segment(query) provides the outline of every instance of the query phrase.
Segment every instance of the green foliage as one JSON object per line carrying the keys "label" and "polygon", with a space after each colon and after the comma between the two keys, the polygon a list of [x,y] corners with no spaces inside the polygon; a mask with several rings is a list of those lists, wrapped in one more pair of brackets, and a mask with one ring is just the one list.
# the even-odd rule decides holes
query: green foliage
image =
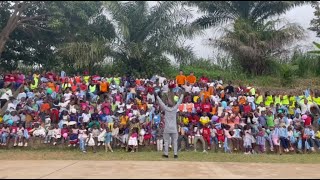
{"label": "green foliage", "polygon": [[117,34],[113,46],[111,55],[114,59],[113,66],[124,73],[139,74],[145,74],[149,76],[156,73],[160,74],[164,72],[163,69],[170,67],[170,60],[167,55],[173,55],[175,61],[182,64],[186,64],[195,57],[190,47],[184,46],[180,39],[185,37],[190,38],[199,31],[184,21],[184,14],[189,12],[178,9],[179,2],[172,1],[162,2],[157,2],[157,4],[150,9],[148,6],[146,1],[132,1],[128,2],[110,1],[111,2],[105,2],[106,11],[110,13],[115,24]]}
{"label": "green foliage", "polygon": [[229,53],[238,64],[247,72],[252,75],[261,75],[267,73],[269,70],[267,65],[269,60],[280,55],[285,52],[286,52],[284,47],[289,44],[304,37],[304,32],[302,27],[292,23],[287,23],[283,26],[279,28],[278,26],[281,22],[278,20],[269,20],[271,18],[284,13],[296,6],[309,3],[305,1],[217,1],[192,1],[190,4],[198,6],[198,8],[206,13],[205,15],[197,19],[194,23],[195,26],[199,26],[205,28],[231,23],[232,28],[225,28],[224,30],[225,34],[220,38],[214,41],[214,45],[215,45]]}

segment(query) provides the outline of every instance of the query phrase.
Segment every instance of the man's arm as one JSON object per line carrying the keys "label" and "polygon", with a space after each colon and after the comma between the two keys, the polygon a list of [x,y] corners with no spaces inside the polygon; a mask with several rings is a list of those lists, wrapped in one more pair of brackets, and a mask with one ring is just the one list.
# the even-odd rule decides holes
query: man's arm
{"label": "man's arm", "polygon": [[158,101],[161,108],[165,110],[168,108],[163,102],[156,92],[154,92],[154,94],[156,97],[157,101]]}

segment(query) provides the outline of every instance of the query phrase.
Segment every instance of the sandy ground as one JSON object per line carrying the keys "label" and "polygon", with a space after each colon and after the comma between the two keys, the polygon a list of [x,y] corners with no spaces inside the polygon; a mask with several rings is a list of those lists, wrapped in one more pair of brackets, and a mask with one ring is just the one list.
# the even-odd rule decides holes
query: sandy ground
{"label": "sandy ground", "polygon": [[318,170],[318,166],[314,164],[284,164],[248,163],[225,163],[203,162],[164,161],[71,161],[45,160],[41,161],[27,160],[21,161],[19,160],[15,161],[0,161],[0,179],[11,178],[35,178],[39,179],[54,178],[79,178],[83,179],[90,178],[150,178],[213,178],[221,178],[320,178],[320,173]]}

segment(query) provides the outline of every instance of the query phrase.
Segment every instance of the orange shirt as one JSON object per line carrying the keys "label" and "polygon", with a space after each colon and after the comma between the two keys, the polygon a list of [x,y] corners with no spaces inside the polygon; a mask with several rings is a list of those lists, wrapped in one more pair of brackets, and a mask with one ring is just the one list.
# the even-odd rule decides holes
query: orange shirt
{"label": "orange shirt", "polygon": [[76,83],[79,84],[81,83],[81,77],[80,76],[76,76],[75,79]]}
{"label": "orange shirt", "polygon": [[214,87],[212,86],[211,85],[208,89],[208,91],[210,95],[214,95]]}
{"label": "orange shirt", "polygon": [[239,99],[239,103],[240,105],[244,105],[246,103],[246,99],[245,96],[240,96]]}
{"label": "orange shirt", "polygon": [[141,83],[140,79],[136,79],[136,85],[141,85]]}
{"label": "orange shirt", "polygon": [[48,82],[47,84],[48,88],[53,89],[51,90],[55,90],[55,84],[52,82]]}
{"label": "orange shirt", "polygon": [[128,116],[120,116],[120,124],[122,125],[126,125],[128,121]]}
{"label": "orange shirt", "polygon": [[182,75],[177,75],[176,78],[177,84],[180,85],[184,85],[186,80],[186,76]]}
{"label": "orange shirt", "polygon": [[77,90],[77,86],[76,85],[72,85],[71,87],[71,91],[74,92]]}
{"label": "orange shirt", "polygon": [[147,104],[146,103],[143,103],[139,104],[139,109],[142,110],[146,111],[147,109]]}
{"label": "orange shirt", "polygon": [[186,79],[187,81],[188,82],[191,84],[194,84],[196,81],[196,77],[193,75],[189,75],[189,77],[188,75]]}
{"label": "orange shirt", "polygon": [[103,92],[107,92],[108,90],[108,86],[109,86],[108,82],[101,82],[100,85],[100,91]]}
{"label": "orange shirt", "polygon": [[217,112],[217,108],[218,107],[214,106],[212,108],[211,114],[215,115]]}
{"label": "orange shirt", "polygon": [[43,112],[44,112],[50,109],[50,107],[49,103],[43,103],[41,106],[40,111]]}
{"label": "orange shirt", "polygon": [[208,100],[210,96],[210,95],[209,91],[201,91],[200,94],[200,98],[203,94],[203,101],[201,102],[205,102],[207,98]]}

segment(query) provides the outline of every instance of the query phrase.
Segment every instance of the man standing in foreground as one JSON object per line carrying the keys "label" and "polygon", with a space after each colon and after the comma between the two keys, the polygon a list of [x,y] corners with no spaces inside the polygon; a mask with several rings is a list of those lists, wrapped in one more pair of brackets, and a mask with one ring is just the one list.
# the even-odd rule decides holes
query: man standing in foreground
{"label": "man standing in foreground", "polygon": [[164,117],[165,124],[163,136],[164,140],[164,152],[163,157],[168,158],[168,151],[170,138],[170,136],[173,143],[174,157],[174,158],[178,158],[177,151],[178,150],[177,143],[178,138],[177,123],[176,118],[177,110],[179,106],[182,102],[184,95],[184,91],[180,89],[180,97],[177,103],[177,104],[174,105],[173,100],[170,95],[167,99],[167,105],[164,104],[164,103],[158,95],[159,94],[155,93],[156,98],[160,105],[161,109],[165,111],[165,119]]}

